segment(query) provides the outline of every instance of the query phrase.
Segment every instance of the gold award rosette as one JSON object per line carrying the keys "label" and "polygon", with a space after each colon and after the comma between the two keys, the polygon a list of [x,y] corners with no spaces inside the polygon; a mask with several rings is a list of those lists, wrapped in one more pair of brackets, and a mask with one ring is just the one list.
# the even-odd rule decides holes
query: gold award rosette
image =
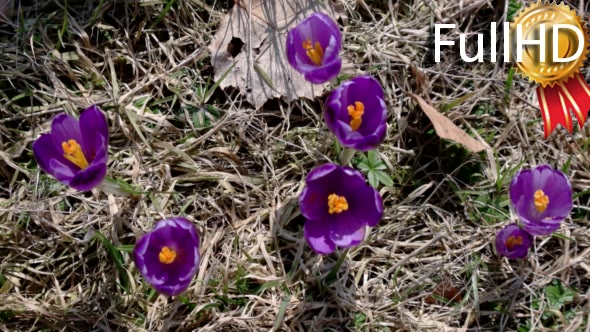
{"label": "gold award rosette", "polygon": [[[588,32],[581,19],[569,6],[563,4],[545,3],[540,0],[523,9],[515,18],[510,30],[511,43],[510,52],[510,58],[515,63],[517,72],[531,81],[539,84],[536,91],[544,124],[545,139],[560,123],[572,134],[573,128],[571,110],[575,113],[580,129],[584,125],[590,105],[590,88],[580,73],[580,69],[588,55],[589,37]],[[545,40],[543,51],[539,45],[524,45],[521,53],[521,61],[517,61],[516,47],[517,25],[520,25],[522,40],[530,40]],[[540,60],[544,51],[544,61]]]}

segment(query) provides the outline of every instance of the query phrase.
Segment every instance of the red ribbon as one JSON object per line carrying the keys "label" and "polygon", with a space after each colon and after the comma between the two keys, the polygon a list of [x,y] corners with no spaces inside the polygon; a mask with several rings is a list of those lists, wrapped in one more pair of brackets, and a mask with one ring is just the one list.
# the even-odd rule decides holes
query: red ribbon
{"label": "red ribbon", "polygon": [[578,73],[565,82],[556,83],[553,87],[545,87],[539,86],[536,91],[544,124],[545,140],[560,123],[565,128],[571,133],[573,133],[573,125],[570,110],[573,110],[575,116],[581,130],[585,123],[590,109],[590,87],[585,81],[582,74]]}

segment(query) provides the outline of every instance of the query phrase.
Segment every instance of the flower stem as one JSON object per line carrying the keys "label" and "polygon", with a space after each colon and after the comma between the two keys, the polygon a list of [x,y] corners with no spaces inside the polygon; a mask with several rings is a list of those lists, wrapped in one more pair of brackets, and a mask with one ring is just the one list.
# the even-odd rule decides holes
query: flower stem
{"label": "flower stem", "polygon": [[335,281],[337,273],[344,261],[344,260],[347,256],[349,249],[347,248],[340,256],[338,260],[329,273],[326,277],[325,281],[329,284],[330,284]]}
{"label": "flower stem", "polygon": [[340,164],[344,166],[348,165],[354,156],[357,150],[349,148],[344,148],[341,153],[340,156]]}

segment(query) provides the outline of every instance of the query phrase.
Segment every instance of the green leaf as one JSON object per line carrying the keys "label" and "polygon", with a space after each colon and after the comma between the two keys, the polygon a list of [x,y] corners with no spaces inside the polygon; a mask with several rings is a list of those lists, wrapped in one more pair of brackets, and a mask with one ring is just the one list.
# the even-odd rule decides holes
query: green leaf
{"label": "green leaf", "polygon": [[389,175],[384,172],[380,171],[377,171],[373,172],[377,178],[379,182],[381,182],[383,185],[391,187],[394,185],[393,180]]}
{"label": "green leaf", "polygon": [[555,232],[551,234],[551,236],[560,239],[567,240],[572,242],[576,242],[576,239],[574,238],[568,237],[560,233]]}
{"label": "green leaf", "polygon": [[381,163],[374,166],[373,169],[376,170],[386,170],[387,168],[387,166],[383,163],[381,161]]}
{"label": "green leaf", "polygon": [[192,310],[196,308],[196,304],[192,302],[187,298],[184,296],[180,296],[179,298],[182,303],[186,305]]}
{"label": "green leaf", "polygon": [[505,84],[505,92],[504,99],[507,104],[510,100],[510,92],[512,88],[513,84],[513,79],[515,72],[515,68],[513,67],[509,70]]}
{"label": "green leaf", "polygon": [[584,190],[573,195],[573,199],[576,199],[585,195],[590,194],[590,189],[585,189],[587,190]]}
{"label": "green leaf", "polygon": [[545,293],[549,302],[550,308],[556,310],[560,310],[566,302],[567,303],[573,301],[574,297],[574,293],[567,287],[565,287],[560,281],[556,281],[551,285],[545,287]]}
{"label": "green leaf", "polygon": [[527,325],[522,325],[518,326],[517,332],[530,332],[531,330],[531,320],[529,319],[526,324]]}
{"label": "green leaf", "polygon": [[176,0],[172,0],[168,2],[162,11],[156,18],[152,24],[151,23],[150,29],[154,29],[167,14],[170,10],[175,1]]}
{"label": "green leaf", "polygon": [[569,169],[570,168],[573,157],[573,155],[570,155],[570,156],[564,165],[561,170],[562,170],[563,173],[568,173]]}
{"label": "green leaf", "polygon": [[220,77],[218,81],[213,84],[214,85],[209,88],[208,88],[207,92],[204,97],[202,101],[203,103],[207,103],[208,101],[224,79],[228,76],[231,71],[232,71],[236,64],[234,63],[228,68],[224,74]]}
{"label": "green leaf", "polygon": [[511,0],[509,1],[507,17],[507,22],[511,22],[516,14],[517,13],[518,13],[521,7],[521,5],[519,1],[517,0]]}
{"label": "green leaf", "polygon": [[134,248],[135,245],[120,245],[122,246],[117,246],[116,249],[121,252],[126,252],[130,253],[133,252]]}
{"label": "green leaf", "polygon": [[371,167],[366,163],[365,162],[361,162],[357,164],[357,168],[367,173],[371,171]]}
{"label": "green leaf", "polygon": [[375,173],[375,172],[370,171],[368,174],[368,179],[369,183],[372,187],[377,188],[379,183],[379,179],[378,179],[376,174]]}
{"label": "green leaf", "polygon": [[119,273],[119,277],[121,281],[120,285],[124,291],[129,290],[130,283],[128,277],[127,272],[124,266],[125,264],[124,259],[120,251],[103,235],[99,232],[95,232],[95,237],[98,238],[105,247],[105,248],[112,258]]}
{"label": "green leaf", "polygon": [[458,98],[447,104],[443,104],[441,108],[441,113],[447,112],[447,111],[460,105],[478,93],[476,92],[470,92]]}
{"label": "green leaf", "polygon": [[382,162],[378,154],[375,150],[371,150],[367,152],[367,160],[368,158],[369,165],[373,167],[381,163],[383,163]]}
{"label": "green leaf", "polygon": [[354,317],[354,325],[357,330],[360,330],[361,328],[365,323],[367,318],[365,314],[361,313],[357,313]]}
{"label": "green leaf", "polygon": [[215,107],[211,105],[205,105],[204,107],[194,108],[196,107],[188,106],[186,107],[189,112],[193,114],[193,123],[196,128],[205,128],[210,126],[220,118],[220,114],[219,110]]}
{"label": "green leaf", "polygon": [[284,319],[284,316],[287,310],[290,303],[290,298],[291,294],[287,293],[283,298],[282,302],[280,307],[276,318],[271,331],[272,332],[278,331]]}

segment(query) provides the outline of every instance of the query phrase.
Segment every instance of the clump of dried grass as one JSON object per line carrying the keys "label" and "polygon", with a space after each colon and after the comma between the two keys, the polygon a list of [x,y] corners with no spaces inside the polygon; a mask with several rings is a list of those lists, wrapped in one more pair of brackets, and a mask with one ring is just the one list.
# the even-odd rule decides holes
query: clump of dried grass
{"label": "clump of dried grass", "polygon": [[[318,257],[310,251],[302,237],[303,220],[297,209],[297,198],[307,171],[316,164],[337,159],[331,136],[321,124],[321,99],[287,104],[274,100],[255,112],[236,91],[214,91],[206,101],[203,97],[213,72],[205,49],[231,1],[181,1],[170,6],[145,2],[107,0],[82,3],[18,2],[18,16],[0,26],[1,185],[0,204],[0,328],[7,330],[173,330],[226,331],[291,330],[296,331],[513,330],[530,320],[535,330],[546,307],[545,288],[554,278],[576,290],[574,300],[566,306],[575,316],[556,320],[555,327],[570,331],[587,326],[588,244],[587,193],[576,199],[575,219],[562,227],[563,238],[538,239],[531,259],[511,265],[494,257],[491,244],[499,225],[511,219],[505,201],[508,175],[522,164],[548,163],[561,167],[567,164],[576,193],[583,191],[589,182],[586,130],[570,137],[561,130],[545,141],[530,84],[516,78],[506,100],[506,64],[463,64],[452,49],[445,50],[442,63],[433,62],[433,23],[455,23],[465,31],[485,31],[488,22],[505,15],[508,7],[491,1],[342,1],[347,14],[344,53],[357,71],[375,75],[383,85],[390,111],[388,139],[379,150],[397,184],[380,189],[386,206],[385,217],[363,245],[350,251],[334,280],[325,280],[339,256]],[[139,200],[96,193],[79,194],[62,186],[36,169],[29,146],[34,137],[48,129],[49,118],[61,111],[76,114],[91,103],[98,103],[108,114],[111,130],[110,177],[122,179],[146,192]],[[202,234],[202,266],[184,301],[155,295],[138,274],[127,251],[139,234],[149,230],[157,219],[178,214],[190,216]],[[478,93],[444,113],[467,130],[474,129],[495,149],[493,158],[469,154],[430,133],[431,125],[406,92],[418,93],[440,107],[474,91]],[[459,304],[424,301],[442,281],[460,290],[463,299]],[[211,117],[209,127],[193,121],[194,114]],[[458,41],[458,30],[446,36]]]}

